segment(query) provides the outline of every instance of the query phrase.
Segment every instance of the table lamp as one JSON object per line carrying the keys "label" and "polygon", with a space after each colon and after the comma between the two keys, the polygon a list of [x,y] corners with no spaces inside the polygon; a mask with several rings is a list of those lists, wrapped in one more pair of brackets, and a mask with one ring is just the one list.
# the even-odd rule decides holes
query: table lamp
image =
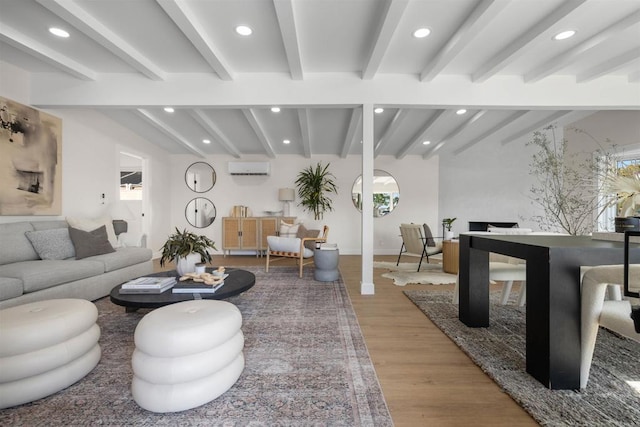
{"label": "table lamp", "polygon": [[291,188],[280,188],[278,195],[279,201],[283,202],[284,208],[284,216],[289,216],[289,202],[294,201],[295,199],[295,190]]}

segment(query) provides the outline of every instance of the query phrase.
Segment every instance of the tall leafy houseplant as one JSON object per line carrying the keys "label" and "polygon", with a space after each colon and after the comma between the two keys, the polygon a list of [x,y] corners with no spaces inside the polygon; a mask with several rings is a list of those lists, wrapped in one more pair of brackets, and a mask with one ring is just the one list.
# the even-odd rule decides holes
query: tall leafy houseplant
{"label": "tall leafy houseplant", "polygon": [[311,166],[304,169],[299,173],[295,182],[301,203],[297,204],[313,214],[315,220],[322,219],[324,212],[333,210],[331,198],[328,196],[332,193],[337,194],[337,187],[334,182],[335,176],[328,171],[330,163],[323,167],[320,161],[315,167]]}
{"label": "tall leafy houseplant", "polygon": [[[166,261],[175,261],[178,265],[180,259],[186,258],[191,254],[195,254],[200,255],[200,262],[204,262],[209,263],[212,259],[208,249],[216,250],[215,243],[204,235],[197,235],[186,230],[181,231],[176,228],[176,232],[170,235],[162,247],[162,253],[160,261],[162,267]],[[193,271],[180,271],[181,268],[177,266],[180,274]]]}

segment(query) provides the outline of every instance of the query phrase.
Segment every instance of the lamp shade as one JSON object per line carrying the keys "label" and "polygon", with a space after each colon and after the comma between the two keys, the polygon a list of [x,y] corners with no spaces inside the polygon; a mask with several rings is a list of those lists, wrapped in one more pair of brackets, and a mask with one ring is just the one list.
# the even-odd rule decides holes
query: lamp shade
{"label": "lamp shade", "polygon": [[279,189],[279,201],[284,201],[282,202],[289,201],[294,201],[295,199],[295,190],[291,188],[283,188]]}

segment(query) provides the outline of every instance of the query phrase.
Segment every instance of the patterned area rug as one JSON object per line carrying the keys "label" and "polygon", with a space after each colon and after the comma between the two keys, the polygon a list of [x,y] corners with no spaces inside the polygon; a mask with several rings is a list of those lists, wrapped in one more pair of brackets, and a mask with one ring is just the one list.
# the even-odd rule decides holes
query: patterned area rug
{"label": "patterned area rug", "polygon": [[428,264],[423,262],[419,271],[417,271],[418,263],[400,263],[397,267],[395,262],[388,262],[374,261],[373,268],[387,269],[391,271],[382,274],[382,277],[388,278],[393,280],[395,285],[400,286],[404,286],[408,284],[430,284],[434,285],[453,284],[456,282],[456,275],[443,272],[441,264]]}
{"label": "patterned area rug", "polygon": [[[490,319],[491,326],[487,328],[468,328],[458,320],[458,306],[450,303],[452,295],[451,291],[404,291],[405,295],[419,308],[487,374],[540,424],[546,426],[640,426],[640,345],[630,340],[619,337],[601,328],[597,342],[588,387],[583,391],[560,390],[549,390],[527,373],[525,369],[525,308],[512,305],[502,306],[498,304],[491,304]],[[492,291],[492,300],[497,302],[497,293]]]}
{"label": "patterned area rug", "polygon": [[242,311],[246,366],[237,383],[222,396],[200,407],[178,413],[156,414],[142,409],[132,400],[130,389],[132,374],[130,360],[133,349],[133,336],[136,325],[148,310],[126,314],[123,307],[113,305],[107,297],[97,301],[103,356],[97,367],[81,381],[58,393],[35,402],[0,411],[0,426],[96,425],[125,426],[302,426],[393,426],[392,422],[354,312],[343,282],[317,282],[313,280],[311,269],[307,269],[303,279],[298,278],[297,269],[292,267],[275,267],[267,274],[262,267],[246,267],[256,274],[256,285],[245,293],[227,300]]}

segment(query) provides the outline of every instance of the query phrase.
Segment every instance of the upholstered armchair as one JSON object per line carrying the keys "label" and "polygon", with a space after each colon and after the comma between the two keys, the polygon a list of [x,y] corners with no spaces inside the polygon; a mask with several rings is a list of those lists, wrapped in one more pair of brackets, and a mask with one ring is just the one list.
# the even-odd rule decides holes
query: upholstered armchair
{"label": "upholstered armchair", "polygon": [[419,271],[424,257],[429,263],[429,256],[442,253],[442,242],[436,242],[429,227],[426,223],[421,225],[412,223],[410,224],[400,224],[400,233],[403,241],[398,258],[397,265],[399,264],[402,255],[420,257],[419,263],[417,271]]}
{"label": "upholstered armchair", "polygon": [[325,225],[320,232],[316,231],[307,230],[301,225],[298,229],[296,237],[267,236],[268,249],[266,255],[266,262],[265,271],[268,272],[270,263],[280,259],[291,258],[296,259],[299,267],[299,277],[303,276],[303,266],[313,262],[314,250],[317,243],[327,242],[329,227]]}

